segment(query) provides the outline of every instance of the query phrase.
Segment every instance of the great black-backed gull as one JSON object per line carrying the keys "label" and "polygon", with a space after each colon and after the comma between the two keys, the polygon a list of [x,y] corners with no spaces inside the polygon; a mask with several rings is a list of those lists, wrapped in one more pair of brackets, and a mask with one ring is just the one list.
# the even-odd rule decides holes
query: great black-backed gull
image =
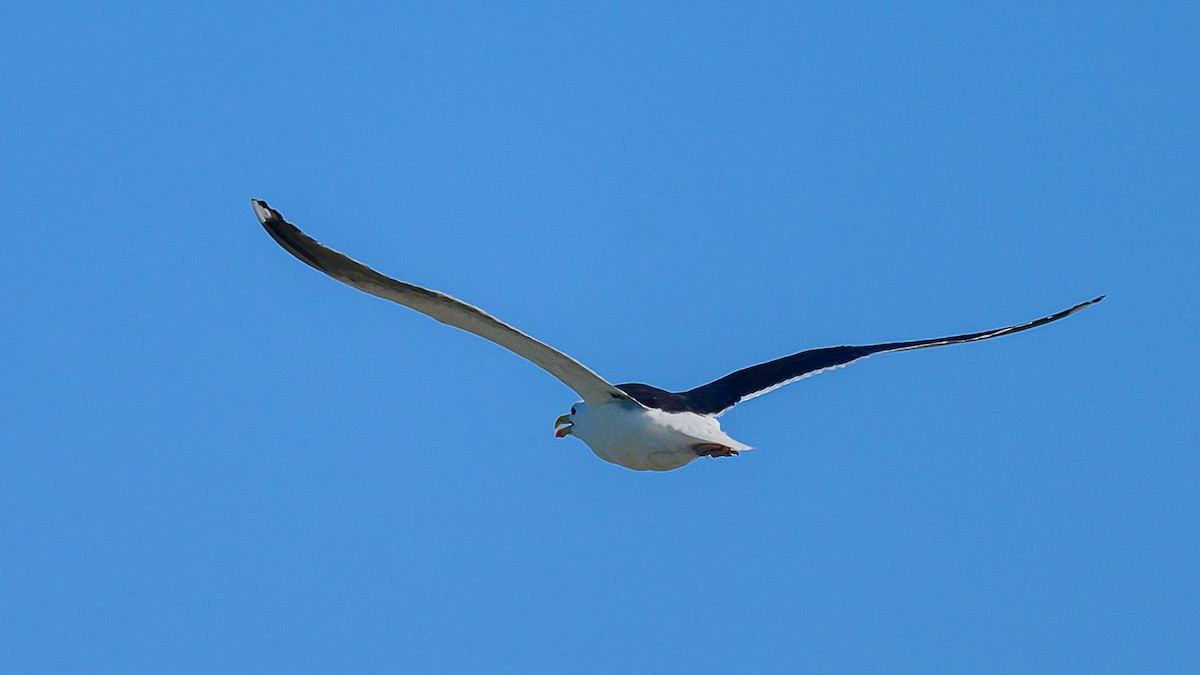
{"label": "great black-backed gull", "polygon": [[441,322],[475,334],[503,346],[554,375],[584,399],[555,421],[555,435],[560,438],[570,435],[581,439],[601,459],[635,470],[665,471],[681,467],[702,456],[727,457],[752,448],[729,437],[721,430],[717,417],[732,406],[809,376],[846,365],[875,354],[918,349],[983,340],[1018,332],[1056,321],[1102,300],[1104,295],[1037,320],[993,330],[939,338],[861,346],[840,346],[808,350],[743,369],[686,392],[673,392],[638,383],[614,385],[569,356],[504,323],[481,310],[442,293],[392,279],[308,237],[260,199],[251,200],[256,215],[272,238],[298,259],[340,281],[368,293],[410,307]]}

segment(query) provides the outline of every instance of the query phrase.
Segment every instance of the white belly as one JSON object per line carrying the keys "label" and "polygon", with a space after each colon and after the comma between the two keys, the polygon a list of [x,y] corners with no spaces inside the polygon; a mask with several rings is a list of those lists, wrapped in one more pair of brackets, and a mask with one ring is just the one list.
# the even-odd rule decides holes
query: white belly
{"label": "white belly", "polygon": [[721,431],[719,424],[715,418],[688,413],[670,413],[621,403],[591,407],[587,435],[578,435],[600,459],[636,470],[666,471],[684,466],[697,458],[694,445],[707,443],[723,445],[739,451],[752,449],[746,445],[734,440]]}

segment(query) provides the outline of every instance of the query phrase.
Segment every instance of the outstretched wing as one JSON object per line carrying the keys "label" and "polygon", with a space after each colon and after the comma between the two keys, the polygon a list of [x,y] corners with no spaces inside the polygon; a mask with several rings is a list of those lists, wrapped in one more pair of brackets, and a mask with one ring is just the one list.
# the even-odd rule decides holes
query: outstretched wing
{"label": "outstretched wing", "polygon": [[[809,376],[841,367],[875,354],[920,349],[989,339],[1030,329],[1061,319],[1102,300],[1104,295],[1062,311],[1027,323],[987,331],[940,338],[862,346],[841,346],[809,350],[740,370],[689,391],[666,395],[676,407],[701,414],[718,414],[740,402],[750,399]],[[635,390],[629,392],[637,398],[639,392]]]}
{"label": "outstretched wing", "polygon": [[481,310],[442,293],[389,278],[356,261],[313,240],[287,221],[264,201],[253,199],[252,203],[255,213],[267,231],[281,246],[300,260],[338,280],[365,292],[411,308],[438,321],[475,334],[508,349],[546,370],[576,392],[590,404],[629,399],[629,397],[582,364],[563,353],[502,322]]}

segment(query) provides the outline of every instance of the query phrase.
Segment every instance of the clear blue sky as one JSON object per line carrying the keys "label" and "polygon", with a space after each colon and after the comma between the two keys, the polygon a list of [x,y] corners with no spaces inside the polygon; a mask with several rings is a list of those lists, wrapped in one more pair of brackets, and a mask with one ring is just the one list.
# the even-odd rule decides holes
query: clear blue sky
{"label": "clear blue sky", "polygon": [[[792,3],[333,4],[213,2],[198,5],[13,3],[0,11],[0,223],[4,240],[0,438],[0,670],[66,672],[426,671],[617,672],[856,671],[1195,672],[1200,668],[1197,356],[1199,13],[1196,3],[1038,3],[803,6]],[[554,440],[550,425],[576,398],[553,378],[495,346],[331,281],[288,256],[257,225],[248,199],[262,197],[321,240],[389,273],[463,297],[577,357],[610,379],[686,389],[746,365],[810,347],[928,337],[1022,322],[1106,292],[1106,302],[1048,328],[981,344],[880,357],[791,386],[727,413],[724,428],[759,450],[658,476],[601,463],[578,440]]]}

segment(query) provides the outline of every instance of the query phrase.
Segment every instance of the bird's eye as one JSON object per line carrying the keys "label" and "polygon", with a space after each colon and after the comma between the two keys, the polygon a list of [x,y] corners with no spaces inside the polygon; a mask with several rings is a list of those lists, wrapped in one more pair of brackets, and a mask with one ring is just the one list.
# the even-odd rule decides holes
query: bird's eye
{"label": "bird's eye", "polygon": [[570,410],[571,414],[576,414],[576,409],[573,405]]}

